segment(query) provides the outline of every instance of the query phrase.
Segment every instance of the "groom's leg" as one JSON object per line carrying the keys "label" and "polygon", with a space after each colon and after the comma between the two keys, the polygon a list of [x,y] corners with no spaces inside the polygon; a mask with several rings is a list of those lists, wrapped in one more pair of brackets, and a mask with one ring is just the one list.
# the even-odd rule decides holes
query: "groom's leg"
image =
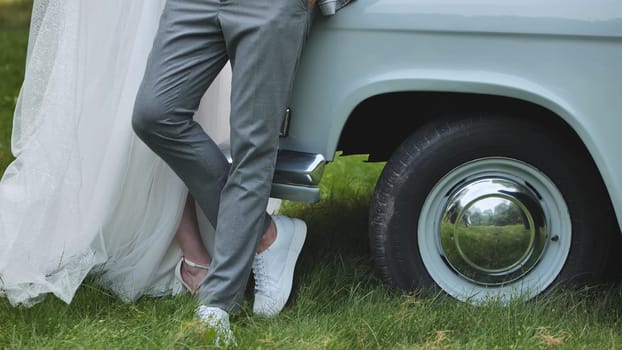
{"label": "groom's leg", "polygon": [[233,67],[231,126],[232,167],[221,197],[214,254],[210,272],[200,291],[200,297],[203,303],[229,311],[237,309],[247,283],[258,241],[267,226],[265,211],[271,187],[278,145],[279,133],[297,64],[308,30],[310,14],[304,0],[230,0],[221,8],[220,19]]}
{"label": "groom's leg", "polygon": [[202,96],[224,65],[228,59],[224,40],[218,21],[218,12],[219,0],[168,0],[161,19],[159,28],[136,101],[133,118],[133,127],[140,138],[157,154],[164,159],[185,183],[214,226],[216,222],[220,193],[227,177],[229,165],[226,159],[215,143],[210,139],[201,127],[192,119]]}

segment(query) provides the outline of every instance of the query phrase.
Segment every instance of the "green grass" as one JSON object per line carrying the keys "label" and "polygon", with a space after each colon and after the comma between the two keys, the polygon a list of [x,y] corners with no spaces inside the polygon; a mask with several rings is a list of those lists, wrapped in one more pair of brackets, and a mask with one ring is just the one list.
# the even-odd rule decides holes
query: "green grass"
{"label": "green grass", "polygon": [[30,21],[30,17],[32,6],[32,0],[0,0],[0,28],[22,28]]}
{"label": "green grass", "polygon": [[27,31],[23,29],[16,29],[4,30],[0,29],[0,169],[5,169],[6,167],[13,158],[10,151],[10,138],[11,134],[13,113],[24,73],[24,64],[27,41]]}
{"label": "green grass", "polygon": [[[622,297],[620,288],[600,288],[588,290],[558,292],[529,302],[516,301],[507,306],[492,303],[477,307],[461,303],[441,294],[396,292],[386,287],[374,275],[368,251],[367,224],[368,202],[381,165],[362,163],[363,157],[344,157],[329,166],[324,179],[322,201],[316,204],[284,203],[283,212],[306,219],[309,226],[309,237],[298,265],[293,299],[277,319],[267,320],[251,316],[249,296],[241,312],[233,318],[233,327],[241,348],[322,349],[535,349],[622,349]],[[12,308],[5,299],[0,299],[0,349],[136,349],[204,348],[206,343],[192,321],[195,302],[191,297],[163,298],[144,298],[133,304],[126,304],[88,281],[79,290],[73,302],[69,306],[50,296],[32,308]],[[10,160],[8,149],[12,111],[22,77],[26,35],[24,30],[0,31],[0,160],[3,169]]]}

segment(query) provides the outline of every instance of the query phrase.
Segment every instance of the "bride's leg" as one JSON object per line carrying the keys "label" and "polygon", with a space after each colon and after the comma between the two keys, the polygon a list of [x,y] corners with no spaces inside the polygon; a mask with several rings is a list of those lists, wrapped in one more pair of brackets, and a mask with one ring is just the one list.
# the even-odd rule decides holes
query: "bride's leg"
{"label": "bride's leg", "polygon": [[[204,245],[200,235],[199,227],[196,215],[196,211],[194,198],[188,193],[180,224],[176,233],[176,237],[180,246],[184,257],[188,260],[194,263],[207,266],[211,263],[211,259]],[[184,262],[182,263],[181,274],[183,279],[192,289],[196,289],[197,285],[204,279],[208,272],[207,270],[190,266]]]}

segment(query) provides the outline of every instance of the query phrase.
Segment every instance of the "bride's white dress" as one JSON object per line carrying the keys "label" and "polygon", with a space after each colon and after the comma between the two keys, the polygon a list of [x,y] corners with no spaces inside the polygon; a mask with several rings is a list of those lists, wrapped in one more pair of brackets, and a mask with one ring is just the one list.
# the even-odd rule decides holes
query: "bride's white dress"
{"label": "bride's white dress", "polygon": [[[157,27],[164,0],[35,0],[25,78],[15,115],[12,149],[16,159],[7,169],[0,183],[0,292],[13,304],[32,305],[49,292],[69,303],[84,277],[95,271],[103,284],[125,300],[131,301],[142,295],[175,294],[181,290],[171,271],[182,253],[174,238],[187,192],[183,184],[171,170],[136,138],[130,126],[134,100]],[[205,96],[197,117],[217,143],[228,139],[229,86],[230,72],[227,67]],[[202,230],[210,230],[209,223],[202,217]]]}

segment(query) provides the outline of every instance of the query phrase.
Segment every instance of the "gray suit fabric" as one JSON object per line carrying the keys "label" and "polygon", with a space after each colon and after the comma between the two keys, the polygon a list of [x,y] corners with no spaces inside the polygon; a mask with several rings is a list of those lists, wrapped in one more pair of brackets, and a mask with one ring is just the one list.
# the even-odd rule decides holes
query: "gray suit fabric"
{"label": "gray suit fabric", "polygon": [[[258,242],[269,223],[265,214],[276,160],[279,133],[297,65],[310,25],[311,14],[305,0],[168,0],[161,18],[160,25],[135,104],[133,126],[138,136],[178,174],[216,229],[211,269],[200,290],[199,298],[204,305],[215,306],[230,312],[237,310],[247,283]],[[231,119],[231,167],[216,145],[192,118],[202,96],[228,59],[232,63]]]}

